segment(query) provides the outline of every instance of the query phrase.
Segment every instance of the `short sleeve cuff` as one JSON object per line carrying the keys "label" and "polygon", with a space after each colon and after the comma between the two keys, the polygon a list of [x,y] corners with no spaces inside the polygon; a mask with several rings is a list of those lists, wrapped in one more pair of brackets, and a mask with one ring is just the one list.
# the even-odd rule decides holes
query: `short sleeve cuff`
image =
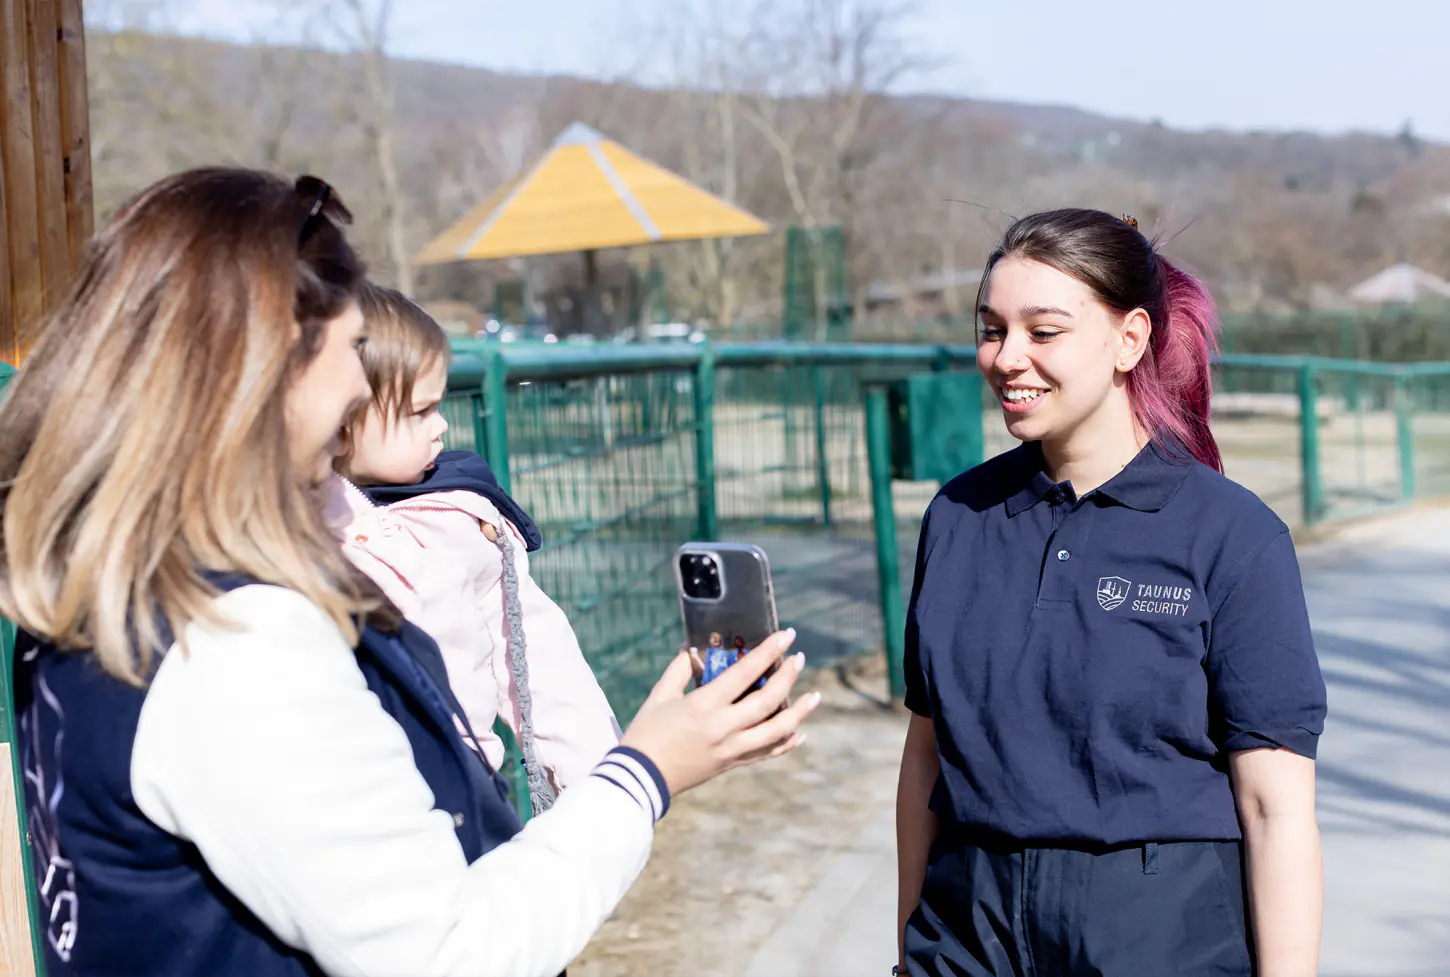
{"label": "short sleeve cuff", "polygon": [[1292,727],[1284,730],[1247,730],[1234,733],[1220,743],[1220,749],[1225,753],[1229,753],[1260,749],[1285,749],[1312,760],[1316,758],[1319,733],[1299,727]]}
{"label": "short sleeve cuff", "polygon": [[905,707],[915,714],[929,718],[933,715],[929,699],[923,690],[908,685],[904,699]]}

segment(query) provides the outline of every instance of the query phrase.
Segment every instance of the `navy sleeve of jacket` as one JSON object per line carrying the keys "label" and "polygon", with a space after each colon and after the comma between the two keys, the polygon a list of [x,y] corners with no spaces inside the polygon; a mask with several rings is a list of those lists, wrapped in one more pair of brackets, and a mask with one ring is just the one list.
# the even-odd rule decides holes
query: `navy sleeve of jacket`
{"label": "navy sleeve of jacket", "polygon": [[1253,554],[1213,614],[1207,660],[1211,705],[1211,736],[1220,750],[1228,752],[1267,747],[1284,748],[1313,759],[1327,712],[1326,692],[1311,634],[1298,563],[1288,531],[1282,531]]}

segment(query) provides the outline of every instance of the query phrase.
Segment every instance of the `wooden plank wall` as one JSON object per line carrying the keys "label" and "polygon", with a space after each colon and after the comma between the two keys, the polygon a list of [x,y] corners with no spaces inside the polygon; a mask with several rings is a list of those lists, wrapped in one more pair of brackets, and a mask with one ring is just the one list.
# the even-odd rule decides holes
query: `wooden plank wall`
{"label": "wooden plank wall", "polygon": [[[48,309],[62,296],[93,229],[89,121],[82,0],[0,0],[0,361],[19,366],[38,335]],[[21,822],[11,775],[11,745],[0,735],[0,975],[34,976],[23,863]],[[8,675],[0,675],[0,695],[7,695]]]}
{"label": "wooden plank wall", "polygon": [[0,274],[0,360],[19,366],[37,336],[47,310],[62,295],[93,228],[88,108],[82,0],[0,0],[0,267],[7,270]]}

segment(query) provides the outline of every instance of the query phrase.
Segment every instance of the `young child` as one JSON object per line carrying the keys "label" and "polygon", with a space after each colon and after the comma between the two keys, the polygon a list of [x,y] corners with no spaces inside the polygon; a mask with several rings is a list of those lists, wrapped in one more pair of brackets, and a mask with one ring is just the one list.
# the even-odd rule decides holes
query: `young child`
{"label": "young child", "polygon": [[450,351],[444,331],[423,310],[396,291],[368,284],[359,298],[368,334],[361,354],[372,391],[371,405],[350,423],[337,477],[328,488],[327,515],[349,558],[378,583],[408,619],[429,633],[439,644],[451,687],[486,758],[499,770],[505,749],[492,727],[499,716],[516,733],[528,769],[531,798],[536,814],[549,805],[557,791],[584,777],[620,739],[620,726],[584,657],[564,612],[530,578],[526,553],[538,548],[542,539],[533,521],[500,487],[487,464],[473,452],[441,451],[447,423],[438,410],[446,389]]}

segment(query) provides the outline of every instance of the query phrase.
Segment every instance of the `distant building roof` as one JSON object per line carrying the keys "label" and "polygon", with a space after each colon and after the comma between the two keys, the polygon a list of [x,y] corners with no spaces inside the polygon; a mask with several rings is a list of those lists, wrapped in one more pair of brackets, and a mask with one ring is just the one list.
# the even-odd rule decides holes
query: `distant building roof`
{"label": "distant building roof", "polygon": [[1350,289],[1347,294],[1357,302],[1369,304],[1412,303],[1427,299],[1450,299],[1450,282],[1416,266],[1400,262],[1367,279]]}

